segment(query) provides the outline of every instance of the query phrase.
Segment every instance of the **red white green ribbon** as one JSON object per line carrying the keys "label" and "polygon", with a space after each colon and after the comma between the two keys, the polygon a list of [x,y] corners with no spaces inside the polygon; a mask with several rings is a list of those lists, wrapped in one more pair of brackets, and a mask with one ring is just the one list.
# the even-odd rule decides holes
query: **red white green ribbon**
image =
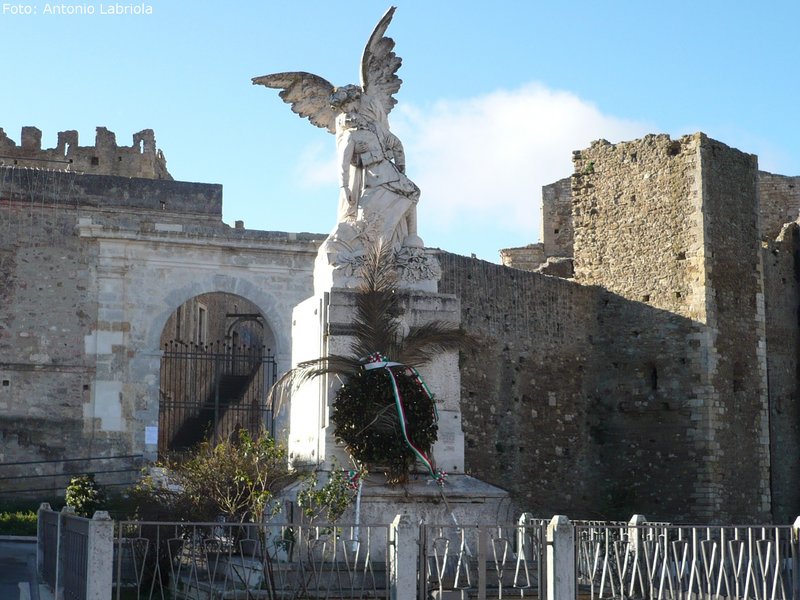
{"label": "red white green ribbon", "polygon": [[[405,443],[428,470],[431,477],[438,485],[442,486],[447,475],[444,471],[437,469],[430,458],[420,449],[416,447],[410,438],[406,426],[406,417],[401,394],[394,374],[391,367],[403,367],[413,374],[416,382],[420,385],[428,397],[433,401],[433,395],[416,370],[397,362],[392,362],[378,352],[367,357],[364,366],[364,370],[372,370],[378,368],[385,368],[389,375],[392,386],[401,429]],[[434,402],[434,417],[438,422],[438,413]]]}

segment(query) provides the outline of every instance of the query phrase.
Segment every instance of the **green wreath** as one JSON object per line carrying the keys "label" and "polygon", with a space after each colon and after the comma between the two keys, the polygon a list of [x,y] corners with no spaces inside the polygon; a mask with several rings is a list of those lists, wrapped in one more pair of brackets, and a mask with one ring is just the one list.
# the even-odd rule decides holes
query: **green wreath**
{"label": "green wreath", "polygon": [[402,365],[385,368],[363,369],[347,379],[346,383],[339,389],[332,406],[331,420],[335,426],[334,434],[338,442],[344,443],[354,459],[374,470],[383,470],[390,482],[401,482],[406,480],[416,461],[417,455],[407,443],[401,425],[397,401],[388,368],[392,369],[405,419],[405,433],[414,447],[424,455],[428,455],[437,438],[438,429],[435,403],[414,372]]}

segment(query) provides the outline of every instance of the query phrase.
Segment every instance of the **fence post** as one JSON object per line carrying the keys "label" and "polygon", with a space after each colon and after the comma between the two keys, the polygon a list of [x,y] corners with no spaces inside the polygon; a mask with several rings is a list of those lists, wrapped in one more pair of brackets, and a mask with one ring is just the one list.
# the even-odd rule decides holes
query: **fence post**
{"label": "fence post", "polygon": [[44,578],[44,523],[43,512],[48,511],[52,511],[51,507],[49,503],[41,503],[37,512],[37,560],[36,565],[38,576]]}
{"label": "fence post", "polygon": [[547,526],[547,600],[576,600],[575,540],[575,534],[573,526],[567,517],[562,515],[555,515]]}
{"label": "fence post", "polygon": [[646,525],[647,521],[645,515],[634,514],[628,522],[628,537],[629,547],[631,551],[638,554],[642,549],[642,542],[645,538],[645,531],[640,527]]}
{"label": "fence post", "polygon": [[792,565],[792,600],[800,600],[800,516],[797,516],[793,524],[792,533],[791,555]]}
{"label": "fence post", "polygon": [[88,525],[86,589],[86,600],[106,600],[112,597],[113,543],[113,535],[114,523],[107,511],[96,511]]}
{"label": "fence post", "polygon": [[389,534],[390,538],[389,559],[389,580],[391,600],[415,600],[417,593],[417,566],[419,547],[417,538],[419,531],[419,526],[412,525],[411,518],[407,515],[397,515],[391,524]]}
{"label": "fence post", "polygon": [[632,582],[628,592],[631,596],[635,590],[645,596],[647,591],[644,587],[644,582],[648,581],[648,577],[642,575],[642,557],[644,553],[643,543],[646,539],[647,533],[643,527],[647,522],[645,515],[634,514],[628,522],[628,543],[629,551],[632,555],[633,564],[632,569]]}

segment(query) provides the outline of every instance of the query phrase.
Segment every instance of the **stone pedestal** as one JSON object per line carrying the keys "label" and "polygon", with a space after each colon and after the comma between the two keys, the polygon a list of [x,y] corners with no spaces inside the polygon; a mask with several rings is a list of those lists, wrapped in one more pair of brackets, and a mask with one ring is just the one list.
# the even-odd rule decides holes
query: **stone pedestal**
{"label": "stone pedestal", "polygon": [[[462,526],[513,522],[512,506],[506,491],[462,473],[448,475],[443,488],[436,484],[426,474],[420,473],[404,484],[388,486],[381,474],[369,474],[362,487],[360,522],[366,524],[376,524],[383,523],[397,515],[407,515],[415,525],[422,521],[427,524],[451,526],[455,524]],[[351,522],[355,516],[352,508],[343,516],[343,521]]]}
{"label": "stone pedestal", "polygon": [[[333,427],[329,420],[331,405],[342,382],[334,377],[320,377],[305,383],[292,393],[288,450],[295,465],[320,465],[323,470],[330,470],[334,465],[345,466],[349,464],[347,454],[333,439]],[[298,305],[293,312],[293,364],[331,354],[349,354],[352,337],[352,323],[355,306],[355,290],[335,289],[311,298]],[[433,450],[437,466],[448,473],[459,474],[464,472],[464,441],[461,426],[460,397],[460,378],[457,352],[447,352],[419,369],[420,374],[435,397],[439,416],[438,440]],[[454,296],[417,291],[409,293],[405,300],[403,323],[407,328],[436,320],[450,322],[457,326],[460,320],[459,302]]]}
{"label": "stone pedestal", "polygon": [[[422,471],[412,475],[407,484],[389,486],[381,473],[370,473],[362,489],[360,520],[363,524],[387,523],[398,514],[406,514],[416,522],[422,519],[430,523],[452,524],[454,518],[461,524],[492,523],[506,520],[509,504],[506,492],[464,474],[464,439],[461,423],[460,396],[460,376],[457,351],[445,353],[418,370],[436,399],[439,418],[438,439],[433,449],[433,458],[437,467],[448,474],[443,490]],[[351,465],[347,453],[335,440],[329,416],[335,395],[342,382],[333,376],[316,378],[305,383],[292,393],[288,447],[290,459],[296,467],[306,467],[326,471]],[[355,308],[356,291],[347,287],[326,288],[323,277],[315,278],[315,296],[297,305],[293,313],[293,364],[331,354],[351,355],[352,325]],[[436,293],[436,281],[425,280],[418,286],[404,285],[402,327],[408,328],[434,321],[448,322],[455,326],[460,325],[460,305],[456,296]]]}

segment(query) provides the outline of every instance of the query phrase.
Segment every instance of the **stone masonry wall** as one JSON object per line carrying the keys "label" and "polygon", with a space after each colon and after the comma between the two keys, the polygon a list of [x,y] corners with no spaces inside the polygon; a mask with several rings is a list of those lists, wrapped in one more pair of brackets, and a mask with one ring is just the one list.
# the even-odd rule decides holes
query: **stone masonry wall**
{"label": "stone masonry wall", "polygon": [[[580,283],[600,285],[626,299],[686,320],[677,327],[667,318],[650,326],[664,338],[664,356],[669,379],[662,378],[666,367],[653,363],[658,383],[673,387],[672,400],[689,415],[684,434],[697,467],[691,495],[693,516],[708,519],[763,518],[769,490],[764,487],[769,458],[766,446],[764,312],[757,230],[756,166],[754,158],[698,134],[673,140],[663,134],[614,145],[601,141],[576,154],[573,180],[575,241],[574,246],[575,279]],[[749,451],[754,459],[746,464],[734,459],[736,445]],[[624,340],[624,332],[615,331],[610,341]],[[671,336],[676,334],[687,344],[682,349]]]}
{"label": "stone masonry wall", "polygon": [[698,468],[704,449],[693,440],[692,402],[694,381],[687,367],[697,326],[690,319],[604,291],[599,302],[591,344],[586,394],[589,433],[593,450],[593,485],[607,510],[617,518],[624,519],[626,514],[641,513],[654,520],[698,521],[696,506],[688,501],[698,482]]}
{"label": "stone masonry wall", "polygon": [[482,339],[474,354],[462,354],[460,366],[462,381],[461,408],[465,442],[465,461],[468,472],[490,483],[510,491],[518,508],[549,513],[563,511],[571,515],[587,515],[595,503],[585,476],[594,465],[587,445],[586,406],[583,393],[589,337],[595,306],[597,290],[543,275],[521,271],[443,252],[440,256],[443,273],[439,288],[441,293],[453,293],[461,299],[462,326]]}
{"label": "stone masonry wall", "polygon": [[702,217],[696,175],[699,162],[696,150],[698,141],[690,135],[675,141],[664,135],[650,135],[641,140],[612,145],[603,140],[593,143],[590,148],[575,153],[575,174],[573,178],[574,210],[574,265],[576,281],[589,285],[595,284],[630,300],[646,303],[654,307],[700,321],[705,319],[705,298],[703,275]]}
{"label": "stone masonry wall", "polygon": [[117,146],[115,134],[104,127],[97,127],[95,146],[79,146],[78,131],[59,131],[57,148],[45,149],[41,147],[42,132],[34,127],[23,127],[21,137],[21,144],[17,145],[0,127],[0,166],[14,166],[45,169],[67,170],[93,174],[168,180],[172,179],[166,167],[166,160],[162,152],[157,149],[153,130],[147,129],[133,135],[133,143],[131,147]]}
{"label": "stone masonry wall", "polygon": [[542,187],[542,202],[541,239],[546,257],[571,257],[573,252],[572,193],[572,179],[568,177]]}
{"label": "stone masonry wall", "polygon": [[[95,323],[97,289],[93,271],[94,249],[82,245],[74,233],[76,218],[74,209],[54,209],[10,203],[0,196],[0,367],[0,463],[105,455],[109,453],[108,438],[91,435],[92,427],[85,428],[83,410],[89,399],[95,368],[85,353],[83,340]],[[53,473],[53,468],[67,469],[73,464],[54,465],[43,463],[24,468],[27,475]],[[8,480],[3,487],[12,491],[19,483],[31,487],[31,480]],[[49,483],[45,478],[35,482],[36,488]],[[3,475],[8,477],[17,473],[3,469]],[[95,464],[79,466],[83,468],[97,468]]]}
{"label": "stone masonry wall", "polygon": [[[280,346],[279,367],[288,369],[290,308],[312,292],[311,272],[319,236],[233,229],[221,222],[221,186],[91,175],[16,167],[0,169],[0,463],[3,477],[32,474],[64,473],[130,466],[134,471],[119,476],[130,479],[136,472],[136,456],[153,455],[156,449],[145,444],[145,427],[158,424],[159,339],[170,314],[185,301],[202,293],[222,291],[249,299],[266,318]],[[43,477],[33,482],[47,494],[63,490],[64,479],[53,480]],[[29,479],[5,479],[2,491],[34,487]],[[107,463],[65,460],[112,456],[130,457]],[[49,460],[57,462],[15,466],[11,463]]]}
{"label": "stone masonry wall", "polygon": [[765,241],[774,240],[780,233],[783,225],[797,220],[800,215],[800,177],[792,177],[773,174],[762,171],[757,174],[760,200],[760,225],[761,239]]}
{"label": "stone masonry wall", "polygon": [[800,336],[797,325],[800,305],[800,231],[796,222],[785,225],[776,240],[770,241],[763,251],[764,279],[766,310],[767,363],[769,386],[772,496],[774,522],[789,523],[800,510],[800,463],[797,459],[800,454],[800,396],[798,386],[800,379],[800,364],[797,359]]}
{"label": "stone masonry wall", "polygon": [[501,264],[508,267],[523,270],[532,271],[539,267],[546,259],[543,244],[540,243],[536,244],[531,244],[524,247],[500,249],[500,254]]}
{"label": "stone masonry wall", "polygon": [[[767,389],[765,315],[759,228],[757,158],[701,136],[700,154],[701,158],[708,302],[707,322],[710,328],[709,376],[710,392],[706,397],[708,416],[706,435],[712,440],[709,462],[711,478],[708,494],[718,503],[714,513],[720,518],[742,515],[755,519],[768,518],[770,509],[769,472],[770,468]],[[741,461],[740,456],[748,456],[749,460]]]}
{"label": "stone masonry wall", "polygon": [[462,306],[462,326],[483,339],[476,354],[461,357],[462,389],[462,416],[466,442],[465,457],[467,470],[482,479],[509,490],[517,507],[542,513],[561,512],[580,518],[627,518],[634,512],[642,512],[652,519],[693,519],[692,505],[686,502],[696,483],[696,466],[702,450],[688,438],[692,423],[688,401],[694,381],[685,374],[688,344],[696,327],[689,319],[596,288],[536,273],[523,272],[445,253],[440,256],[443,272],[440,291],[458,295]]}

